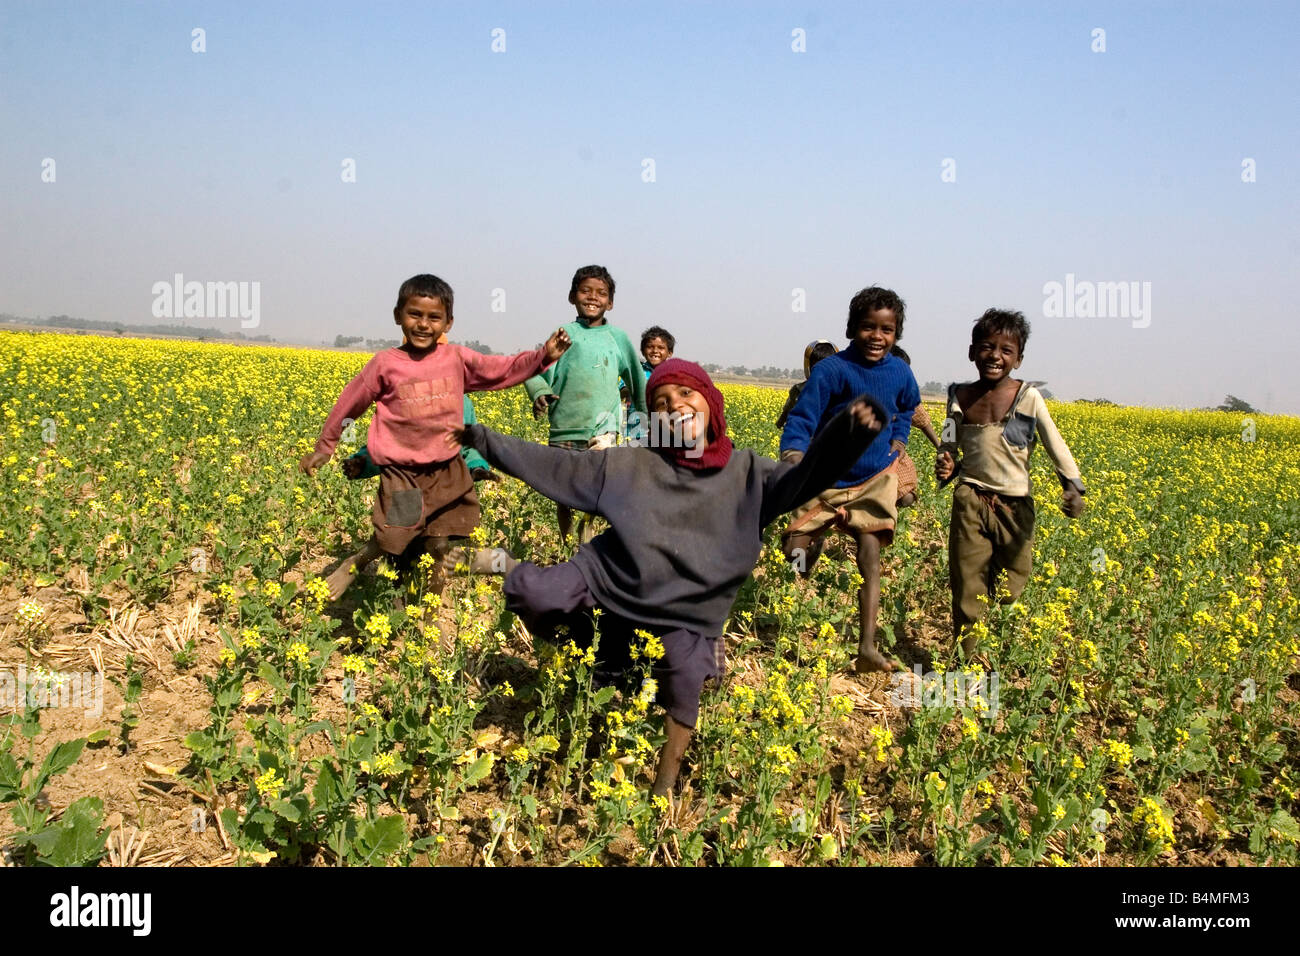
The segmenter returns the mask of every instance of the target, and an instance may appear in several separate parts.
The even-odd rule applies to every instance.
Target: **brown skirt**
[[[372,514],[376,541],[385,553],[400,556],[415,539],[422,537],[468,537],[480,522],[480,509],[472,478],[461,456],[457,455],[447,461],[415,466],[380,465],[380,483]]]

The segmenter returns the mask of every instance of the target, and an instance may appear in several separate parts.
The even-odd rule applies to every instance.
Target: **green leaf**
[[[102,728],[89,733],[86,739],[88,744],[97,744],[107,739],[110,734],[110,730]]]
[[[1267,826],[1260,825],[1253,828],[1250,833],[1248,841],[1248,848],[1252,855],[1261,855],[1265,850],[1267,834]]]
[[[996,833],[990,833],[971,845],[970,850],[971,855],[977,857],[1000,836]]]
[[[604,687],[595,692],[592,699],[593,707],[597,709],[605,707],[612,699],[616,692],[616,688],[611,686]]]
[[[288,684],[286,680],[275,667],[268,662],[262,661],[258,669],[258,676],[276,690],[282,696],[288,696]]]
[[[1155,727],[1152,721],[1146,716],[1142,716],[1136,721],[1135,728],[1136,734],[1145,741],[1149,741],[1155,732]]]
[[[1061,830],[1068,830],[1074,826],[1081,816],[1083,811],[1083,807],[1081,801],[1076,797],[1070,797],[1064,803],[1064,807],[1066,811],[1066,816],[1060,821],[1059,826]]]
[[[264,833],[270,833],[275,825],[275,815],[269,808],[263,807],[251,812],[245,822],[245,827],[253,827]]]
[[[333,722],[327,720],[318,720],[303,727],[296,735],[299,741],[313,734],[324,731],[328,734],[332,741],[335,735]]]
[[[486,753],[481,756],[466,770],[463,781],[463,786],[467,788],[474,785],[486,777],[491,771],[494,761],[493,755]]]
[[[222,709],[229,709],[240,703],[243,694],[243,690],[239,683],[232,683],[220,689],[214,696],[214,701],[217,706]]]
[[[21,788],[22,778],[22,771],[14,757],[7,753],[0,753],[0,802],[7,802],[15,797],[6,795],[6,791],[16,791]]]
[[[104,855],[104,844],[108,836],[107,829],[101,829],[103,810],[102,801],[97,797],[84,797],[71,804],[57,824],[36,835],[32,840],[42,863],[58,867],[91,866]]]
[[[1201,773],[1207,770],[1210,766],[1211,762],[1207,754],[1203,753],[1192,753],[1185,759],[1184,766],[1185,773]]]
[[[214,747],[214,741],[207,733],[198,731],[187,734],[182,741],[183,746],[202,758],[211,754]]]
[[[276,814],[291,822],[296,823],[300,821],[303,815],[302,810],[296,803],[284,800],[278,800],[273,802],[269,805],[269,809]]]
[[[830,794],[832,785],[831,775],[827,774],[822,774],[818,782],[815,805],[819,809],[824,806]]]
[[[239,828],[238,812],[235,808],[227,807],[220,811],[219,815],[223,826],[230,834],[238,834]]]
[[[84,737],[58,744],[47,756],[41,767],[40,774],[43,778],[48,779],[67,770],[79,759],[87,742]]]
[[[398,852],[406,839],[405,823],[403,817],[396,815],[390,815],[362,825],[357,833],[357,842],[366,864],[385,860]]]
[[[123,563],[117,563],[112,565],[105,571],[103,575],[98,577],[96,583],[101,586],[112,582],[118,579],[127,568],[127,564]]]
[[[1271,764],[1280,760],[1285,753],[1285,745],[1278,741],[1273,741],[1261,745],[1256,750],[1256,757],[1259,762],[1265,764]]]
[[[313,798],[315,805],[318,809],[327,809],[332,807],[342,799],[342,785],[340,777],[334,769],[332,764],[326,763],[321,766],[317,779],[312,791]]]
[[[1300,827],[1295,820],[1287,811],[1279,809],[1270,816],[1267,822],[1268,829],[1275,833],[1285,840],[1293,843],[1300,842]]]

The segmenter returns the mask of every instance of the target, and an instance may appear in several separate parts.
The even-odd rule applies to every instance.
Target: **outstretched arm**
[[[598,514],[598,502],[603,489],[605,456],[604,452],[580,452],[546,446],[513,438],[476,424],[452,433],[462,445],[476,449],[489,461],[506,473],[522,480],[550,499],[570,508]]]
[[[300,469],[310,475],[330,459],[342,434],[345,420],[355,420],[373,404],[380,394],[380,383],[375,356],[345,388],[330,413],[312,452],[303,457],[299,464]]]
[[[529,381],[568,347],[567,333],[560,329],[543,347],[511,356],[488,356],[463,347],[458,347],[464,369],[464,386],[466,391],[477,391],[502,389]]]
[[[816,437],[799,463],[790,468],[773,470],[767,477],[760,521],[764,526],[776,518],[813,498],[832,485],[847,471],[889,423],[887,414],[881,405],[867,394],[862,394],[832,419]]]

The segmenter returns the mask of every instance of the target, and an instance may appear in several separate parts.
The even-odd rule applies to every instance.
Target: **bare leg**
[[[557,522],[562,543],[566,543],[572,527],[572,510],[565,506],[557,504]]]
[[[825,535],[815,536],[796,532],[786,539],[783,546],[783,553],[796,572],[805,577],[810,575],[814,566],[824,550],[826,539]]]
[[[653,796],[669,796],[677,779],[684,754],[693,730],[678,722],[669,715],[665,715],[665,725],[667,739],[662,749],[652,792]]]
[[[423,550],[433,558],[435,562],[429,567],[427,586],[432,593],[440,593],[447,584],[447,570],[446,565],[449,554],[452,550],[452,543],[450,538],[443,536],[432,536],[424,539]]]
[[[916,500],[916,494],[909,492],[898,499],[897,507],[902,508],[912,506]]]
[[[881,654],[876,646],[875,639],[880,599],[880,538],[872,533],[864,533],[857,537],[858,551],[857,560],[859,572],[863,580],[859,593],[860,617],[860,640],[855,668],[859,673],[895,670],[892,662]]]
[[[326,580],[329,590],[331,601],[338,599],[353,581],[357,573],[381,554],[381,550],[377,542],[372,538],[363,549],[344,561]]]

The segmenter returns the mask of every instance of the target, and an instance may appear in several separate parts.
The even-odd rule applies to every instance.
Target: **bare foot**
[[[441,560],[441,568],[444,574],[458,573],[458,568],[461,569],[460,573],[469,568],[470,552],[466,547],[452,547]]]
[[[355,579],[356,574],[379,555],[381,550],[376,542],[371,539],[362,550],[348,558],[331,574],[326,579],[326,583],[329,588],[330,600],[335,601],[341,596]]]
[[[854,669],[859,674],[875,672],[891,672],[895,670],[894,663],[874,649],[860,650],[855,662]]]
[[[504,549],[482,549],[471,552],[463,547],[457,547],[448,552],[442,563],[443,570],[447,573],[456,573],[457,569],[461,569],[459,573],[471,572],[475,574],[508,574],[520,562]]]
[[[354,559],[349,559],[325,579],[329,590],[329,597],[330,601],[338,600],[355,578],[356,571]]]

